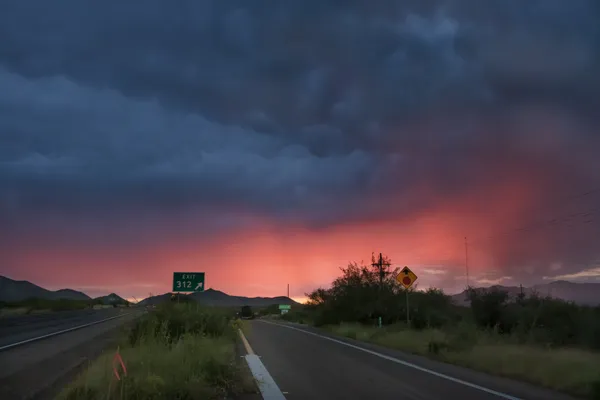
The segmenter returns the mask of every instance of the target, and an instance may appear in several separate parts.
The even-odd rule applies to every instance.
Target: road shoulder
[[[407,353],[370,343],[339,336],[321,329],[301,324],[286,322],[277,322],[262,320],[257,320],[261,323],[271,324],[302,331],[322,337],[321,339],[327,338],[366,350],[368,352],[373,352],[399,360],[409,367],[426,370],[491,390],[509,394],[517,398],[537,400],[573,400],[574,397],[527,383],[496,376],[462,367],[430,359],[425,357]]]
[[[132,313],[121,318],[114,319],[101,323],[29,343],[0,352],[0,363],[3,367],[0,371],[0,397],[4,400],[29,398],[34,399],[42,399],[53,398],[63,385],[71,380],[87,362],[93,360],[119,340],[123,328],[127,327],[137,317],[138,313]]]
[[[241,400],[262,400],[262,396],[260,394],[257,383],[254,379],[245,358],[247,351],[240,336],[236,342],[236,357],[239,369],[241,384],[240,392],[232,395],[232,399]]]
[[[260,398],[275,400],[286,400],[282,392],[267,369],[262,362],[259,356],[255,354],[242,329],[239,329],[239,339],[244,349],[245,355],[244,357],[247,370],[250,374],[258,390]]]

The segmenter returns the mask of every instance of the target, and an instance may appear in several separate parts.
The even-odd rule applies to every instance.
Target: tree
[[[344,268],[340,268],[342,275],[334,280],[330,289],[320,288],[308,294],[309,306],[319,309],[319,320],[324,323],[334,323],[346,321],[372,322],[379,316],[390,321],[396,320],[398,312],[395,295],[398,291],[394,279],[394,271],[390,269],[391,261],[388,257],[382,257],[379,266],[368,265],[351,262]],[[373,264],[380,261],[373,253]]]
[[[489,289],[469,289],[467,295],[470,301],[475,321],[479,326],[486,328],[494,328],[500,325],[504,310],[505,310],[509,296],[508,297],[508,292],[494,288]]]
[[[312,306],[318,306],[322,305],[329,300],[330,296],[330,289],[319,288],[310,293],[304,293],[308,298],[307,305]]]

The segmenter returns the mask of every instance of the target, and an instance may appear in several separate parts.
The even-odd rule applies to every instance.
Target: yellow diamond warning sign
[[[405,266],[396,277],[397,282],[399,283],[407,289],[411,287],[418,278],[417,277],[407,266]]]

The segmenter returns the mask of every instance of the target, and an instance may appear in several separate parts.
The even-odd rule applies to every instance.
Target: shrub
[[[137,321],[130,332],[127,345],[119,350],[129,373],[118,381],[114,378],[112,370],[112,352],[106,354],[95,362],[71,385],[61,393],[60,399],[97,399],[116,398],[139,399],[164,399],[221,398],[239,389],[239,371],[235,361],[235,341],[237,325],[225,311],[209,309],[190,304],[172,304],[167,303]]]
[[[458,333],[465,324],[468,331],[474,332],[478,329],[497,333],[515,342],[554,347],[575,346],[600,350],[600,307],[586,307],[560,300],[533,295],[520,294],[515,300],[511,299],[506,291],[499,288],[484,289],[469,289],[467,293],[471,307],[461,307],[453,304],[451,298],[438,289],[430,289],[423,292],[409,291],[410,327],[417,330],[434,329],[444,329],[457,336],[454,340],[467,343]],[[281,318],[288,320],[309,320],[317,327],[352,321],[374,327],[380,316],[384,326],[406,321],[406,290],[398,288],[391,271],[385,269],[383,280],[379,280],[378,271],[368,266],[352,263],[342,270],[342,275],[333,281],[331,289],[320,288],[308,294],[309,304],[303,308],[304,315],[288,313]],[[447,343],[451,348],[457,344]]]

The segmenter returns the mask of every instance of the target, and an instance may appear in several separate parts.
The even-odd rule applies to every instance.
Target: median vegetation
[[[127,333],[118,349],[114,349],[93,362],[59,397],[66,400],[83,399],[198,399],[223,398],[228,395],[254,390],[253,382],[246,374],[236,355],[236,337],[240,322],[234,319],[231,311],[204,308],[192,303],[177,304],[167,303],[140,318]]]
[[[429,357],[494,374],[518,379],[588,398],[600,399],[600,307],[587,307],[534,294],[510,298],[508,293],[495,289],[472,289],[468,291],[469,306],[458,306],[442,290],[409,291],[410,322],[406,321],[406,291],[394,282],[395,271],[384,269],[381,281],[378,269],[353,263],[342,269],[342,275],[335,280],[329,289],[318,289],[309,294],[308,305],[280,317],[286,320],[307,323],[322,327],[343,336]],[[379,328],[379,317],[383,324]]]
[[[80,310],[93,307],[93,302],[84,300],[60,299],[53,299],[55,300],[36,298],[31,298],[25,300],[14,302],[0,302],[0,314],[3,315],[28,314],[36,312],[49,311],[57,311]]]
[[[10,302],[0,301],[0,316],[4,316],[47,312],[66,311],[80,310],[97,308],[114,307],[128,307],[129,303],[121,299],[113,302],[108,302],[102,298],[85,300],[80,300],[61,298],[56,299],[34,298],[29,298],[24,300]]]

